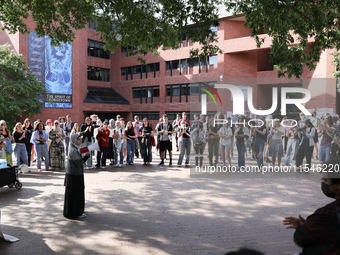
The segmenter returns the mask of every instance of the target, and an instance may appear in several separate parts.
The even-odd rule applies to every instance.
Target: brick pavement
[[[5,187],[0,188],[0,203],[2,214],[2,227],[4,233],[18,237],[21,241],[14,243],[0,242],[0,255],[32,254],[37,255],[60,254],[111,254],[115,255],[148,254],[197,254],[201,255],[220,254],[243,247],[255,248],[267,254],[291,255],[301,250],[292,243],[293,231],[285,229],[281,222],[284,216],[296,216],[300,213],[304,217],[331,201],[322,194],[320,187],[320,175],[315,173],[290,175],[285,178],[248,178],[246,174],[241,178],[221,178],[217,175],[212,178],[190,178],[189,168],[165,167],[157,167],[159,160],[154,153],[154,163],[150,166],[142,166],[140,158],[136,160],[135,165],[121,168],[108,167],[104,170],[85,170],[86,200],[86,218],[81,220],[67,220],[62,216],[64,189],[64,171],[36,172],[34,165],[31,173],[19,175],[24,187],[19,191]],[[178,153],[174,153],[174,163],[177,163]],[[236,152],[232,161],[236,164]],[[247,158],[247,163],[255,164]],[[304,178],[294,178],[300,175]]]

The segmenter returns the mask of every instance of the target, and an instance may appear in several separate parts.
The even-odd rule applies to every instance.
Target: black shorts
[[[171,151],[172,151],[172,141],[171,143],[168,139],[167,141],[160,141],[160,150],[161,152],[166,150]]]

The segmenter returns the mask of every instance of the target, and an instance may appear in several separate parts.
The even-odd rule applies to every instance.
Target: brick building
[[[213,86],[218,83],[228,84],[253,88],[253,104],[256,109],[266,109],[270,108],[272,101],[271,87],[302,87],[307,89],[311,92],[312,98],[306,105],[306,109],[315,108],[331,108],[336,109],[336,83],[330,72],[336,70],[331,64],[330,50],[324,51],[315,70],[311,71],[306,69],[301,79],[277,78],[277,72],[270,62],[270,42],[268,38],[259,50],[256,46],[256,42],[251,36],[251,30],[244,26],[244,17],[233,17],[226,15],[219,20],[220,25],[216,30],[216,35],[219,39],[218,45],[223,51],[222,55],[213,56],[206,59],[190,59],[190,50],[194,45],[189,38],[184,38],[180,49],[160,51],[160,57],[149,54],[145,57],[147,66],[142,66],[136,56],[132,57],[128,56],[127,49],[120,47],[113,53],[105,53],[100,38],[100,34],[94,30],[94,24],[90,24],[88,29],[76,31],[76,38],[72,45],[72,106],[67,108],[42,108],[42,113],[32,119],[40,118],[44,121],[48,118],[56,119],[60,116],[71,114],[74,122],[83,123],[85,117],[94,113],[98,114],[101,119],[110,119],[119,114],[127,120],[131,120],[136,113],[141,117],[148,117],[153,124],[165,113],[169,114],[170,119],[174,119],[174,114],[183,111],[200,112],[200,96],[202,92],[197,86],[202,82]],[[0,31],[0,44],[9,43],[16,52],[22,54],[28,63],[30,59],[29,47],[30,43],[29,35],[19,33],[12,35]],[[214,106],[213,100],[208,97],[208,108],[212,110],[219,110],[223,112],[232,111],[232,99],[230,91],[217,89],[224,106]],[[30,20],[26,22],[33,31],[35,23]],[[248,108],[245,102],[245,110]]]

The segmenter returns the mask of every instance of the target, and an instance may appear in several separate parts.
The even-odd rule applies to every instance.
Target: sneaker
[[[189,167],[189,164],[186,164],[185,167]]]
[[[169,167],[173,166],[172,165],[171,161],[169,164]]]
[[[164,162],[161,162],[157,165],[160,166],[164,165]]]
[[[43,171],[40,169],[38,169],[38,171]]]
[[[109,166],[110,165],[114,165],[114,162],[110,162]]]
[[[152,164],[148,163],[150,162],[146,163],[147,166],[148,164],[148,166]]]
[[[144,161],[143,165],[147,165],[146,161],[145,163]]]
[[[121,168],[123,166],[120,164],[118,164],[118,168]]]
[[[182,166],[178,164],[177,167],[181,167]]]
[[[103,166],[102,165],[101,169],[105,169],[107,167]]]
[[[47,167],[44,169],[47,171],[50,169]]]
[[[117,164],[113,166],[118,167],[120,166]]]

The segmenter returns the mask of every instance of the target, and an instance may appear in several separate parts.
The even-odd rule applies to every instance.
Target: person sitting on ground
[[[327,254],[331,255],[340,254],[340,228],[339,224],[340,216],[340,174],[333,171],[340,165],[340,158],[335,159],[331,159],[328,163],[322,178],[321,189],[325,196],[335,199],[333,202],[323,207],[318,209],[312,214],[305,219],[300,216],[298,217],[285,217],[283,221],[283,225],[288,225],[287,229],[295,229],[294,240],[295,244],[303,248],[301,255],[322,255]]]

